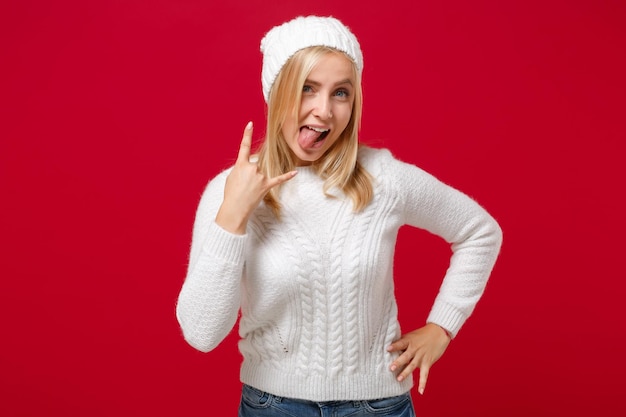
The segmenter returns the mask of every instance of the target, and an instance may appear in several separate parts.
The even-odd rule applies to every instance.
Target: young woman
[[[358,41],[346,26],[332,17],[299,17],[270,30],[260,44],[263,53],[262,84],[268,108],[267,133],[259,153],[251,156],[252,122],[245,127],[236,164],[209,182],[199,204],[194,227],[187,277],[180,292],[176,314],[186,340],[200,351],[212,351],[231,330],[241,309],[239,348],[244,358],[240,375],[244,385],[239,416],[371,415],[382,412],[389,416],[414,416],[410,394],[413,371],[419,368],[418,392],[423,393],[431,366],[440,358],[480,298],[498,254],[501,242],[501,231],[495,220],[473,200],[414,166],[395,159],[388,150],[359,146],[357,134],[361,116],[361,79],[363,60]],[[398,230],[403,224],[425,229],[450,242],[453,253],[444,281],[424,327],[401,335],[393,287],[393,257]]]

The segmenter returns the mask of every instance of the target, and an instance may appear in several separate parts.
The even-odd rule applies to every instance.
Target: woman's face
[[[309,165],[320,158],[338,139],[350,121],[354,100],[355,86],[356,82],[353,71],[353,64],[343,53],[330,53],[323,56],[310,73],[303,87],[300,111],[297,119],[292,116],[288,116],[282,128],[283,135],[289,147],[295,156],[298,166]]]

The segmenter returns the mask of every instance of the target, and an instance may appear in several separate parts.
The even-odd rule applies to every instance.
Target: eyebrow
[[[353,86],[353,83],[351,79],[345,79],[334,84],[335,87],[338,86],[346,84]],[[307,84],[311,84],[315,86],[319,86],[322,84],[321,83],[314,80],[308,79],[306,79],[305,82]]]

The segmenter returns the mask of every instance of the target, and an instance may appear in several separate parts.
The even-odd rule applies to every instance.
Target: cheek
[[[345,108],[341,108],[340,110],[335,116],[337,119],[338,126],[340,126],[342,131],[346,128],[349,122],[352,115],[352,107],[350,106],[346,106]]]
[[[287,139],[291,138],[294,134],[297,126],[296,121],[291,118],[287,118],[285,121],[281,130],[284,137]]]

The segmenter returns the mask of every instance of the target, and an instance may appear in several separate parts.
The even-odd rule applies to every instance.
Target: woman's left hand
[[[402,352],[400,356],[391,364],[390,369],[393,372],[401,370],[397,378],[398,381],[402,381],[412,373],[416,368],[420,369],[418,390],[420,394],[424,393],[429,371],[433,364],[443,355],[451,340],[447,332],[441,327],[432,323],[430,323],[425,326],[412,332],[405,334],[401,338],[390,345],[387,350],[390,352]]]

